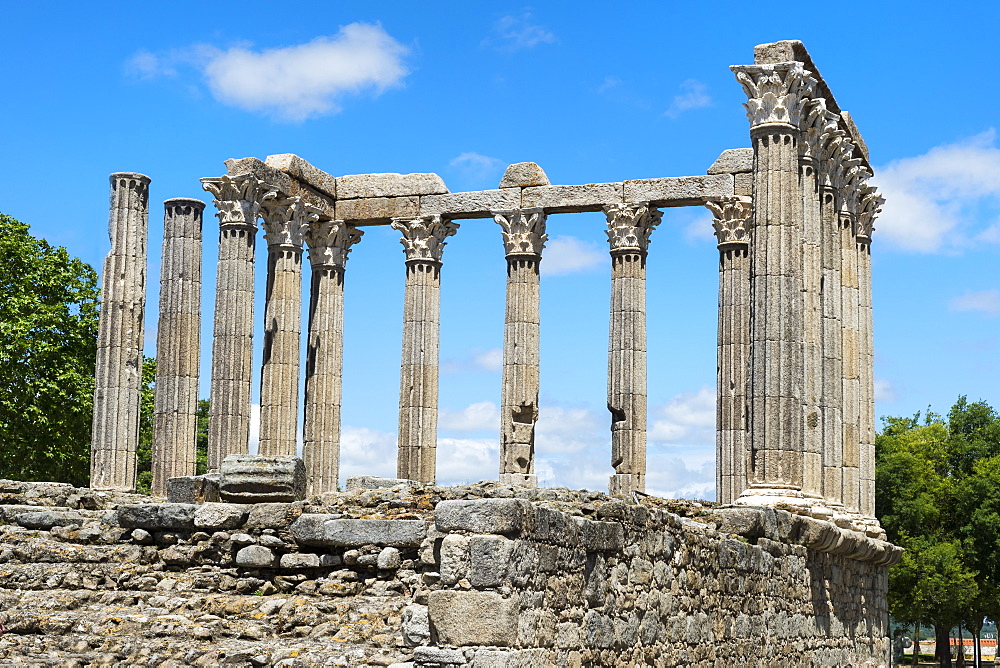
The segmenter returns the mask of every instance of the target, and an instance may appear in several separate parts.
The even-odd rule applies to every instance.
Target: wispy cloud
[[[502,50],[509,51],[514,51],[530,49],[542,44],[554,43],[557,39],[553,32],[534,22],[532,12],[524,11],[519,14],[508,14],[501,17],[494,25],[492,36],[484,40],[484,44],[491,44]]]
[[[439,417],[439,429],[451,432],[465,432],[498,431],[500,419],[498,407],[494,402],[485,401],[471,404],[460,411],[441,410]]]
[[[653,411],[653,418],[648,438],[655,441],[701,444],[714,443],[715,435],[716,405],[716,396],[713,388],[703,387],[696,392],[688,392],[677,395]]]
[[[356,23],[342,27],[336,35],[319,37],[307,43],[278,48],[255,51],[245,44],[222,50],[208,45],[196,45],[159,54],[144,50],[137,51],[126,63],[126,71],[136,78],[175,77],[187,66],[200,71],[213,97],[222,103],[249,111],[261,112],[282,120],[296,122],[340,111],[340,100],[346,95],[369,91],[376,93],[400,84],[409,72],[403,61],[408,50],[384,31],[380,25]]]
[[[663,115],[674,120],[685,112],[691,110],[712,106],[712,101],[704,84],[694,79],[688,79],[680,84],[680,93],[674,97],[672,102]]]
[[[501,348],[481,349],[470,350],[467,357],[443,360],[441,364],[441,371],[445,373],[482,372],[499,372],[502,367],[502,352]]]
[[[873,180],[887,200],[884,210],[876,221],[877,237],[903,250],[927,253],[958,250],[976,240],[1000,243],[1000,178],[1000,149],[996,145],[996,131],[991,129],[966,140],[936,147],[922,155],[900,159],[876,170]]]
[[[874,384],[874,400],[880,402],[888,402],[895,401],[897,397],[895,389],[889,381],[884,379],[875,379]]]
[[[1000,315],[1000,290],[992,289],[983,291],[970,293],[953,298],[949,304],[949,308],[953,311],[978,311],[986,314],[990,316],[995,316]]]
[[[561,235],[550,238],[543,252],[543,260],[540,265],[540,270],[543,275],[554,276],[585,272],[610,262],[607,250],[600,248],[597,244],[566,235]]]
[[[464,152],[451,160],[449,164],[458,174],[460,180],[471,188],[480,188],[484,189],[495,188],[499,182],[506,166],[502,160],[474,152]]]

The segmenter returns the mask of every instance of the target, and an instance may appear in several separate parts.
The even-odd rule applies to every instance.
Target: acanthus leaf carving
[[[305,228],[308,224],[319,220],[320,212],[318,208],[303,201],[301,197],[280,197],[269,194],[261,204],[261,215],[265,232],[265,240],[270,248],[284,248],[290,250],[301,250]]]
[[[863,184],[860,189],[857,218],[857,238],[864,242],[870,242],[874,226],[874,221],[882,210],[885,200],[874,186]]]
[[[363,235],[363,231],[340,220],[316,220],[308,223],[305,227],[303,235],[307,246],[309,259],[313,269],[344,269],[349,254],[354,244],[358,243]]]
[[[276,196],[278,190],[276,186],[270,185],[250,175],[243,175],[232,177],[225,175],[220,177],[201,179],[203,189],[212,193],[218,211],[217,215],[220,221],[220,227],[256,230],[256,223],[262,202],[267,198]]]
[[[806,104],[810,100],[817,83],[816,79],[799,62],[788,62],[762,65],[735,65],[730,67],[749,98],[744,105],[747,111],[747,116],[753,127],[770,124],[789,124],[799,128]]]
[[[612,204],[603,207],[607,220],[608,229],[606,231],[612,253],[646,253],[652,231],[660,223],[662,216],[662,210],[650,207],[648,202],[636,202],[638,203]]]
[[[439,215],[428,215],[415,218],[393,218],[390,226],[403,234],[400,241],[403,246],[407,261],[441,262],[446,238],[455,234],[460,226],[456,222],[444,219]]]
[[[713,226],[718,242],[718,246],[721,251],[730,248],[744,249],[748,247],[750,235],[750,223],[753,209],[750,197],[730,196],[708,201],[704,204],[711,210],[714,216]]]
[[[526,208],[504,211],[493,211],[494,219],[501,227],[506,256],[526,255],[540,257],[548,237],[545,231],[546,214],[542,208]]]

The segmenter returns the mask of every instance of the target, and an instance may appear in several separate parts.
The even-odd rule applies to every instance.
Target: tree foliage
[[[65,248],[53,246],[29,234],[29,226],[0,213],[0,477],[32,481],[47,480],[83,485],[88,483],[94,374],[99,303],[96,271],[86,263],[69,255]]]

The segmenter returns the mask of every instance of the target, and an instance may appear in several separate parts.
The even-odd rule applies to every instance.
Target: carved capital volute
[[[731,250],[741,250],[749,248],[750,224],[752,213],[752,201],[749,197],[729,196],[713,201],[706,202],[706,207],[710,209],[714,216],[713,227],[718,240],[718,247],[720,251]]]
[[[261,212],[266,241],[270,250],[286,250],[301,253],[305,226],[319,220],[320,212],[318,208],[305,202],[299,197],[281,197],[273,195],[264,199],[261,206]]]
[[[839,115],[828,110],[825,98],[816,98],[809,101],[806,105],[806,111],[801,117],[800,128],[802,132],[802,140],[799,145],[800,155],[804,158],[818,161],[822,159],[823,153],[823,147],[827,136],[838,128]]]
[[[875,221],[885,202],[884,198],[879,193],[876,187],[865,184],[860,188],[858,207],[856,236],[859,242],[870,243]]]
[[[752,128],[773,124],[788,125],[799,128],[806,104],[811,97],[817,82],[815,78],[798,61],[763,65],[737,65],[731,67],[748,98],[745,106]]]
[[[452,221],[443,219],[440,215],[428,215],[415,218],[392,218],[391,226],[402,234],[401,240],[407,262],[417,262],[440,263],[447,237],[454,235],[460,226]]]
[[[349,253],[353,245],[360,241],[363,231],[340,220],[316,220],[308,223],[305,227],[303,235],[305,242],[308,247],[308,254],[311,265],[314,270],[323,269],[344,269]]]
[[[493,211],[494,220],[501,226],[505,251],[508,258],[515,256],[533,256],[539,259],[548,237],[545,231],[546,214],[542,208],[525,208],[503,211]]]
[[[608,230],[606,230],[612,255],[632,253],[646,254],[649,242],[649,238],[654,228],[660,223],[662,216],[662,211],[650,207],[648,202],[605,205],[603,208],[607,219]]]
[[[221,229],[239,229],[256,231],[261,204],[266,197],[274,197],[278,189],[250,175],[243,175],[232,177],[226,175],[221,177],[200,179],[204,189],[213,194]]]

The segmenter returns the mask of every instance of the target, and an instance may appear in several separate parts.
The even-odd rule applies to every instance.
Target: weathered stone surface
[[[265,160],[266,165],[290,175],[328,196],[336,198],[337,194],[335,177],[315,167],[305,160],[294,154],[269,155]]]
[[[198,504],[219,501],[219,474],[207,474],[196,476],[181,476],[169,478],[166,483],[167,500],[172,503],[191,503]]]
[[[425,173],[400,174],[395,173],[379,173],[375,174],[344,175],[337,178],[337,195],[340,200],[363,198],[374,198],[440,194],[449,192],[443,181],[437,174]]]
[[[315,568],[320,566],[320,556],[312,553],[289,553],[281,555],[279,564],[281,568],[292,569]]]
[[[254,568],[270,568],[275,567],[278,563],[278,559],[274,552],[269,548],[259,545],[250,545],[239,550],[236,555],[235,560],[238,566]]]
[[[428,598],[428,609],[430,623],[441,644],[459,646],[471,645],[508,646],[516,642],[519,603],[516,598],[503,598],[499,593],[470,591],[433,591]]]
[[[249,507],[241,504],[217,503],[207,503],[199,506],[194,515],[193,521],[196,528],[209,529],[231,529],[243,526],[249,513]]]
[[[258,530],[273,529],[284,530],[302,514],[302,503],[259,503],[252,506],[245,525],[248,530]]]
[[[727,149],[723,151],[715,161],[708,169],[706,173],[710,175],[721,174],[731,174],[751,172],[753,163],[753,148],[739,148],[737,149]]]
[[[375,476],[362,475],[348,476],[346,483],[346,490],[351,491],[363,489],[389,489],[400,485],[411,488],[419,485],[418,481],[396,478],[387,478]]]
[[[290,502],[305,499],[306,485],[304,464],[300,458],[286,455],[269,456],[233,454],[226,457],[221,466],[219,488],[221,500],[230,503]]]
[[[130,529],[139,528],[148,530],[189,529],[194,528],[194,516],[199,506],[192,504],[166,503],[157,504],[139,504],[119,506],[117,519],[121,527]]]
[[[399,568],[401,561],[400,551],[394,547],[384,547],[377,556],[376,564],[379,569],[386,570],[390,570]]]
[[[230,159],[225,162],[229,176],[251,175],[267,184],[278,188],[280,192],[289,197],[300,197],[307,203],[317,208],[326,217],[333,218],[335,212],[333,198],[294,178],[287,173],[268,164],[254,157],[239,159]]]
[[[583,212],[600,210],[605,205],[623,203],[623,183],[600,183],[599,184],[542,186],[526,188],[522,191],[521,207],[526,208],[542,207],[549,213]]]
[[[437,531],[500,534],[514,534],[526,529],[530,529],[533,523],[534,511],[530,504],[520,499],[482,499],[464,501],[460,500],[440,502],[435,509],[435,522]]]
[[[48,530],[56,526],[80,525],[92,518],[83,516],[77,513],[45,510],[34,512],[23,512],[14,516],[14,521],[21,526],[30,529],[41,529]]]
[[[520,187],[543,186],[550,185],[550,182],[545,172],[538,164],[531,162],[521,162],[512,164],[508,166],[499,184],[499,188],[511,188]]]
[[[343,547],[373,545],[404,547],[418,547],[426,535],[426,523],[421,520],[342,519],[320,514],[303,514],[290,527],[291,533],[298,542],[308,545],[325,545]]]
[[[450,218],[487,218],[492,216],[492,211],[513,209],[521,206],[521,195],[519,190],[486,190],[434,195],[426,195],[420,197],[420,215],[444,215]]]
[[[428,610],[426,605],[412,604],[403,609],[402,632],[402,636],[405,644],[412,647],[429,642],[430,634]]]
[[[733,176],[729,174],[681,177],[671,177],[628,181],[624,182],[624,201],[629,202],[647,201],[653,206],[672,206],[702,204],[709,200],[733,195]]]
[[[360,223],[386,222],[395,217],[414,217],[420,215],[419,196],[402,196],[400,197],[378,197],[350,200],[338,200],[336,204],[336,219],[355,222]]]

